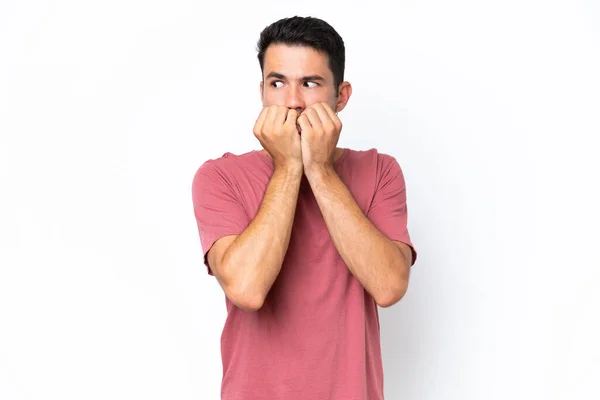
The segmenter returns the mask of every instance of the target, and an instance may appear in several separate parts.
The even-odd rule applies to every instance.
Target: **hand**
[[[302,167],[302,152],[300,136],[296,125],[298,113],[295,109],[289,109],[284,106],[273,105],[263,108],[256,122],[253,130],[256,137],[264,148],[274,160],[274,164],[276,168],[284,166]]]
[[[325,169],[329,168],[333,169],[335,151],[342,127],[342,123],[335,113],[327,103],[317,103],[306,109],[298,118],[298,123],[301,128],[302,161],[305,171],[310,171],[316,169]]]

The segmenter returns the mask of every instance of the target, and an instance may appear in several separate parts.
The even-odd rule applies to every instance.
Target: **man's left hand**
[[[316,170],[333,169],[335,151],[339,138],[342,127],[342,123],[336,114],[327,103],[317,103],[304,110],[302,114],[298,117],[297,122],[302,131],[301,136],[302,156],[305,173],[308,174]]]

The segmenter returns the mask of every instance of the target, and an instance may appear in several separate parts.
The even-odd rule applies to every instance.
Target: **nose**
[[[290,86],[286,96],[285,102],[285,106],[291,109],[296,109],[300,114],[304,110],[305,106],[304,100],[301,92],[299,87]]]

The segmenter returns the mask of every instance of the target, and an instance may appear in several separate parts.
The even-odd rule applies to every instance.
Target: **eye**
[[[306,84],[306,85],[310,87],[316,87],[319,85],[316,82],[308,81],[304,83]],[[314,86],[310,86],[311,83]]]
[[[280,88],[282,86],[277,86],[277,84],[279,84],[283,85],[283,82],[281,81],[272,81],[271,84],[271,86],[276,88]]]

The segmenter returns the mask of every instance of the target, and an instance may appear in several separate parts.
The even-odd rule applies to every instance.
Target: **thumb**
[[[287,115],[285,124],[290,125],[295,125],[299,114],[298,114],[297,110],[293,109],[289,109]]]

